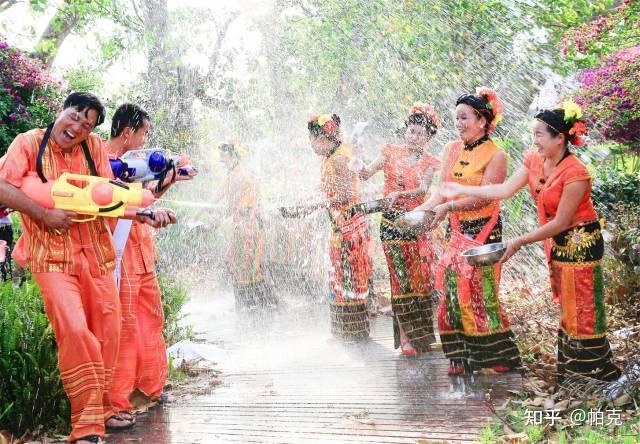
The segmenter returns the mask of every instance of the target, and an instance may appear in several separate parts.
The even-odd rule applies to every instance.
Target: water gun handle
[[[152,210],[147,210],[149,209],[145,210],[140,210],[136,212],[136,215],[139,216],[149,217],[150,219],[155,220],[155,212]]]
[[[195,176],[198,172],[197,168],[189,165],[181,167],[178,168],[178,175],[185,176],[191,176],[191,175]]]
[[[74,222],[79,223],[92,221],[96,219],[98,217],[95,215],[87,215],[87,217],[79,219],[70,219]]]

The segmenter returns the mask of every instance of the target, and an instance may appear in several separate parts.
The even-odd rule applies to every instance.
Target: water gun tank
[[[167,156],[161,151],[154,151],[149,154],[148,161],[148,166],[150,170],[154,173],[161,173],[167,169],[169,160]]]

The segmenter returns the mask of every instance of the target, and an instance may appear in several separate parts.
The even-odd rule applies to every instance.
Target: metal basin
[[[482,266],[494,264],[500,260],[506,251],[506,247],[504,243],[500,242],[485,245],[467,250],[460,254],[465,258],[468,263],[473,266]]]

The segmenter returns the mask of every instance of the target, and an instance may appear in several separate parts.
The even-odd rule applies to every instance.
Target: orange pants
[[[122,267],[120,298],[122,309],[122,328],[119,354],[113,382],[110,389],[110,396],[115,412],[132,410],[129,399],[134,390],[138,389],[153,399],[160,398],[168,374],[166,350],[163,334],[163,325],[164,317],[159,286],[155,272],[140,274],[127,272],[126,267]]]
[[[50,272],[34,273],[33,276],[41,291],[47,315],[50,321],[57,341],[59,365],[63,386],[70,401],[72,430],[68,441],[73,441],[88,435],[96,435],[103,436],[105,432],[105,421],[113,414],[108,392],[117,358],[120,332],[120,305],[114,278],[111,273],[96,277],[91,275],[86,260],[77,260],[78,275]]]

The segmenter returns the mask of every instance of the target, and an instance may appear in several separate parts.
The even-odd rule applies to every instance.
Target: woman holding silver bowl
[[[509,322],[500,305],[499,296],[500,275],[501,269],[499,263],[481,266],[472,266],[459,254],[473,247],[500,242],[502,237],[499,201],[482,197],[466,196],[456,200],[448,199],[435,192],[428,201],[417,209],[435,212],[431,227],[436,227],[448,214],[447,241],[445,252],[439,259],[435,288],[443,294],[438,315],[438,325],[444,353],[450,359],[449,374],[456,375],[484,368],[490,368],[497,372],[507,372],[520,365],[519,354]],[[446,144],[443,154],[441,176],[443,181],[455,182],[471,189],[484,185],[502,183],[506,175],[506,155],[490,138],[490,133],[502,117],[502,103],[494,91],[487,88],[479,88],[475,94],[465,94],[459,97],[456,103],[456,126],[460,139]]]
[[[427,198],[433,175],[440,165],[440,161],[429,153],[430,142],[440,126],[440,119],[431,106],[423,104],[414,104],[405,122],[405,144],[384,144],[377,159],[360,171],[360,177],[366,180],[381,169],[384,173],[384,207],[380,227],[381,239],[390,275],[392,309],[394,314],[394,348],[400,347],[404,356],[414,357],[431,349],[431,344],[435,341],[432,310],[433,277],[432,266],[434,257],[430,234],[411,232],[397,228],[396,221],[421,204]]]
[[[604,293],[601,261],[604,251],[604,244],[599,221],[591,200],[591,180],[587,167],[569,150],[569,144],[576,147],[583,144],[582,135],[587,131],[579,106],[571,102],[565,102],[554,109],[538,111],[533,124],[533,137],[535,149],[527,152],[523,165],[505,183],[473,187],[463,186],[458,183],[446,183],[440,193],[449,198],[460,195],[480,197],[486,199],[505,199],[513,196],[527,184],[537,205],[540,228],[505,242],[506,250],[501,261],[506,261],[523,246],[535,242],[544,241],[552,286],[553,298],[561,304],[561,320],[558,332],[558,380],[561,384],[567,376],[580,375],[607,381],[617,379],[620,370],[612,364],[612,354],[606,335],[606,319],[604,307]]]

